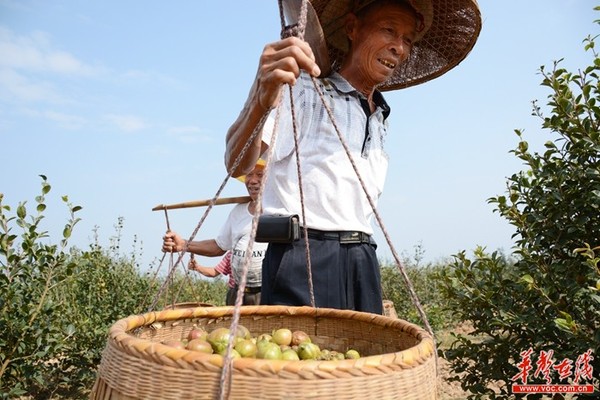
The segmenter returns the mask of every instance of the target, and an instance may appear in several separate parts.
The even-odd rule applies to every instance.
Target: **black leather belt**
[[[371,235],[358,231],[323,231],[312,229],[308,229],[308,237],[312,239],[323,240],[333,240],[338,241],[342,244],[361,244],[359,243],[375,244],[374,240],[372,239]],[[300,230],[303,235],[304,231],[302,228]]]
[[[245,287],[244,289],[244,293],[254,294],[262,292],[261,291],[261,287]]]

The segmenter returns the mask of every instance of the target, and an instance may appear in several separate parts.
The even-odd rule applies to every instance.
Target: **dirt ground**
[[[465,400],[469,394],[469,392],[465,392],[461,387],[460,381],[449,382],[449,378],[455,376],[450,367],[450,363],[446,360],[440,357],[438,360],[438,365],[439,369],[438,374],[438,400]],[[463,325],[455,327],[450,330],[441,333],[436,336],[441,343],[437,343],[439,348],[444,348],[444,346],[449,346],[452,340],[449,332],[453,332],[467,335],[472,331],[472,327],[467,324],[463,324]],[[553,396],[549,395],[542,398],[545,400],[571,400],[575,399],[574,395],[567,395],[557,394]]]
[[[460,381],[449,381],[450,378],[455,376],[450,367],[450,363],[445,359],[440,357],[438,360],[438,392],[439,400],[465,400],[469,394],[462,389]],[[464,323],[460,325],[436,334],[438,348],[447,348],[454,340],[450,333],[469,335],[473,330],[471,325],[467,323]]]
[[[451,382],[448,380],[452,375],[449,364],[445,359],[439,357],[438,362],[439,371],[438,378],[438,392],[439,400],[463,400],[467,398],[468,393],[462,390],[459,382]]]

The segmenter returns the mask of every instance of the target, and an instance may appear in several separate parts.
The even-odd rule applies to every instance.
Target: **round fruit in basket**
[[[203,339],[197,338],[193,339],[188,342],[186,348],[189,350],[202,352],[206,353],[211,354],[213,353],[213,349],[210,343]]]

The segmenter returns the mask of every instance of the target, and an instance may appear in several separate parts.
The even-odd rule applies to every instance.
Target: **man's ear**
[[[354,41],[357,30],[358,23],[358,19],[355,14],[351,13],[348,13],[345,18],[344,23],[345,33],[349,41],[350,46],[353,41]]]

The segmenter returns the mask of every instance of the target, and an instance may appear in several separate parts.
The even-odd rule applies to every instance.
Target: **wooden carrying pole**
[[[167,205],[161,204],[154,207],[151,211],[158,211],[168,209],[174,209],[187,208],[207,206],[210,205],[213,199],[209,199],[205,200],[199,200],[173,204]],[[244,203],[252,201],[250,196],[241,196],[237,197],[219,198],[214,201],[214,205],[219,205],[237,203]]]

